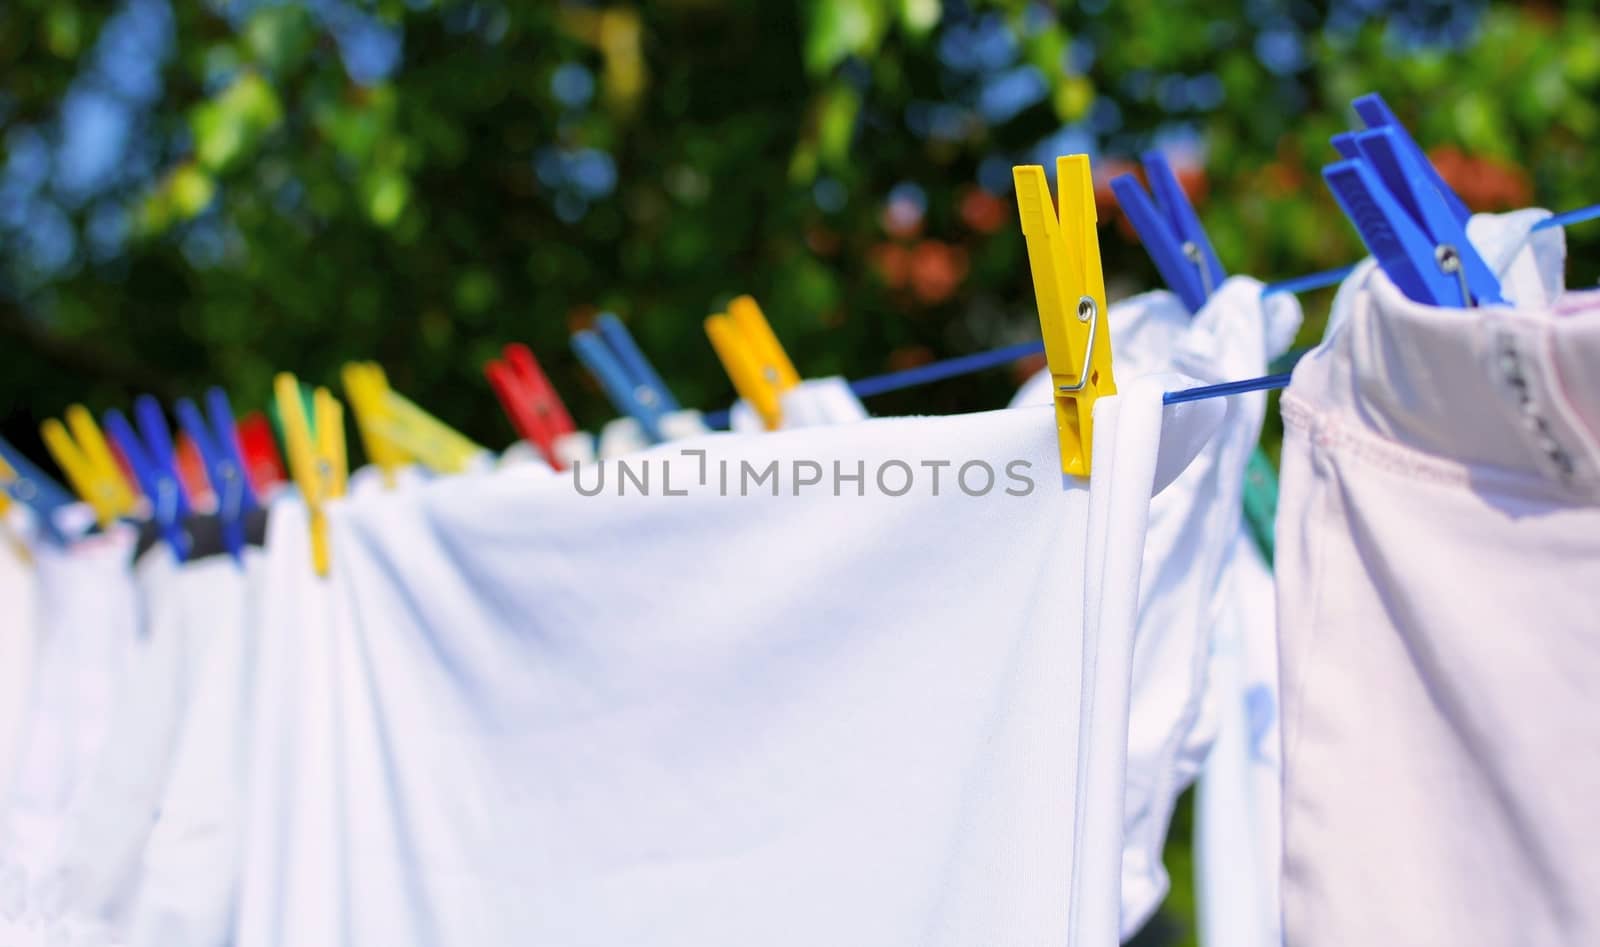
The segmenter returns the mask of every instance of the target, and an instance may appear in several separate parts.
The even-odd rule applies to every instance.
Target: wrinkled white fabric
[[[1239,529],[1224,567],[1223,610],[1216,624],[1210,665],[1208,695],[1217,735],[1197,785],[1194,817],[1200,941],[1210,947],[1272,947],[1283,943],[1279,905],[1279,866],[1281,862],[1281,766],[1277,633],[1273,576],[1247,529]]]
[[[128,562],[137,534],[131,529],[119,526],[61,549],[41,542],[33,548],[39,629],[30,704],[10,792],[0,816],[0,943],[20,942],[36,936],[59,916],[60,896],[49,882],[49,870],[57,854],[63,821],[76,796],[86,790],[114,719],[128,654],[135,639],[138,608]]]
[[[1162,856],[1173,805],[1197,775],[1216,734],[1216,718],[1204,715],[1213,633],[1227,605],[1229,553],[1240,530],[1244,470],[1264,422],[1265,394],[1255,393],[1216,400],[1227,412],[1218,433],[1178,477],[1151,502],[1143,563],[1132,688],[1122,889],[1122,935],[1129,936],[1148,920],[1170,886]],[[1118,381],[1161,371],[1179,371],[1194,379],[1187,384],[1208,384],[1259,376],[1290,344],[1302,318],[1298,302],[1290,295],[1261,296],[1262,283],[1238,276],[1224,282],[1200,311],[1191,316],[1175,295],[1161,290],[1119,302],[1108,315]],[[1048,371],[1042,371],[1020,389],[1012,404],[1048,403],[1052,396]],[[1251,608],[1270,619],[1273,603],[1269,586]]]
[[[1600,942],[1600,852],[1592,843],[1600,784],[1600,717],[1593,712],[1600,660],[1593,589],[1600,585],[1600,360],[1600,295],[1588,292],[1547,299],[1563,246],[1559,229],[1545,231],[1519,247],[1532,214],[1474,218],[1470,232],[1486,258],[1512,258],[1505,293],[1519,305],[1437,309],[1410,302],[1375,268],[1357,272],[1340,292],[1341,310],[1323,345],[1302,360],[1282,401],[1286,430],[1279,510],[1277,563],[1283,695],[1284,805],[1283,905],[1286,940],[1311,947],[1364,943],[1556,945]]]
[[[114,720],[88,786],[75,799],[64,820],[61,844],[48,878],[58,929],[80,939],[121,941],[141,879],[141,864],[172,775],[185,723],[192,720],[192,698],[204,685],[209,652],[219,638],[234,634],[242,616],[242,574],[231,558],[217,554],[179,564],[163,542],[142,553],[134,569],[143,614]]]
[[[12,780],[27,722],[29,704],[36,674],[35,660],[39,630],[35,606],[36,588],[32,558],[24,538],[26,534],[20,524],[0,524],[0,602],[5,604],[0,611],[0,802],[5,799]]]
[[[1116,933],[1126,692],[1145,515],[1169,443],[1200,444],[1223,418],[1220,404],[1162,413],[1162,380],[1129,383],[1097,413],[1093,484],[1061,477],[1052,416],[1043,408],[944,418],[888,419],[751,437],[714,435],[630,457],[631,480],[608,463],[604,490],[592,497],[597,469],[554,478],[498,474],[434,482],[411,494],[355,498],[332,507],[333,576],[311,578],[297,509],[277,508],[268,554],[260,688],[298,698],[257,717],[247,866],[236,944],[366,944],[1103,944]],[[740,462],[777,472],[752,489]]]
[[[633,454],[650,446],[650,442],[643,429],[636,420],[630,417],[618,417],[607,422],[602,428],[598,438],[598,455],[600,460],[608,460]]]
[[[845,379],[837,376],[815,379],[806,379],[780,395],[781,420],[779,430],[849,423],[866,419],[868,413]],[[730,430],[739,433],[758,433],[766,430],[764,422],[747,402],[740,400],[733,405],[730,414]]]
[[[632,417],[618,417],[604,424],[598,439],[598,460],[611,460],[637,453],[652,446],[644,427]],[[701,412],[684,409],[665,414],[661,419],[659,427],[663,439],[670,442],[700,436],[708,432]],[[564,458],[568,468],[577,462],[588,463],[596,460],[595,451],[585,451],[572,439],[558,445],[558,454]]]
[[[336,624],[341,618],[330,582],[313,573],[307,516],[299,496],[285,492],[271,506],[258,603],[254,682],[248,695],[247,780],[237,891],[230,942],[235,945],[332,945],[344,943],[337,921],[348,895],[342,858],[347,828],[338,807],[344,793],[336,747],[342,732],[335,708],[341,693],[334,658]],[[375,500],[403,495],[374,492],[365,495]],[[447,769],[432,775],[448,786]],[[521,467],[504,472],[514,478]]]
[[[205,610],[194,628],[197,659],[182,720],[177,731],[157,809],[139,863],[131,909],[126,912],[127,943],[147,947],[220,947],[227,943],[239,873],[244,798],[248,784],[249,714],[253,711],[262,552],[246,546],[242,565],[223,555],[186,567],[185,584]]]

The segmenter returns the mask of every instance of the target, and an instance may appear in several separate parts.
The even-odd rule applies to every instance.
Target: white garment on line
[[[1205,714],[1213,636],[1226,607],[1244,608],[1270,625],[1273,608],[1271,586],[1251,586],[1257,598],[1236,604],[1228,598],[1230,553],[1241,527],[1242,494],[1247,460],[1259,438],[1267,399],[1262,392],[1214,400],[1226,413],[1218,433],[1179,477],[1151,501],[1144,554],[1133,673],[1121,900],[1123,937],[1131,936],[1150,918],[1170,887],[1162,856],[1173,807],[1184,789],[1196,778],[1216,735],[1217,717]],[[1176,295],[1166,291],[1151,292],[1117,303],[1108,314],[1118,378],[1164,371],[1181,371],[1193,386],[1265,375],[1268,363],[1287,349],[1302,319],[1298,301],[1288,295],[1261,297],[1262,283],[1244,276],[1225,280],[1202,309],[1191,316]],[[1012,405],[1050,403],[1051,376],[1045,369],[1020,388]]]
[[[243,617],[243,574],[230,556],[214,555],[179,563],[163,542],[141,554],[134,571],[144,613],[116,717],[85,791],[79,793],[64,820],[62,841],[45,884],[48,894],[43,909],[54,936],[96,943],[123,940],[141,883],[147,846],[164,812],[162,803],[170,786],[186,728],[195,723],[193,697],[206,687],[211,648],[223,637],[236,634]]]
[[[15,516],[0,525],[0,602],[5,604],[0,610],[0,804],[6,799],[24,736],[35,675],[35,659],[39,629],[35,605],[36,589],[33,564],[25,541],[28,531],[22,516]]]
[[[126,924],[127,943],[139,947],[223,947],[227,942],[239,878],[251,716],[254,706],[260,579],[263,567],[261,550],[246,546],[242,568],[227,556],[206,559],[186,578],[203,582],[207,619],[198,630],[208,639],[194,678],[159,802],[159,819],[155,819],[140,859],[136,891]],[[288,694],[279,694],[280,702],[294,699]]]
[[[1539,211],[1472,219],[1473,244],[1502,272],[1513,307],[1433,308],[1406,300],[1381,271],[1368,267],[1346,281],[1325,343],[1301,360],[1282,402],[1286,426],[1276,562],[1284,696],[1284,923],[1288,942],[1309,947],[1363,943],[1564,945],[1600,942],[1600,862],[1593,802],[1600,794],[1600,722],[1593,696],[1600,669],[1594,590],[1600,577],[1600,293],[1558,294],[1565,240],[1559,228],[1529,235]]]
[[[1097,413],[1095,482],[1063,481],[1049,409],[877,421],[752,437],[716,435],[632,457],[634,477],[649,469],[651,497],[617,496],[617,463],[601,495],[582,497],[571,479],[496,475],[439,480],[410,495],[361,497],[332,506],[332,578],[310,576],[302,519],[291,504],[275,509],[264,598],[260,691],[299,696],[256,718],[249,844],[236,944],[780,944],[1103,944],[1116,935],[1120,821],[1079,806],[1121,811],[1126,687],[1145,509],[1153,489],[1178,474],[1222,419],[1217,403],[1160,408],[1165,379],[1131,381]],[[739,495],[743,460],[779,479]],[[865,476],[833,494],[832,463]],[[721,460],[733,462],[730,496],[720,496]]]
[[[1209,947],[1269,947],[1282,944],[1279,884],[1282,773],[1276,614],[1267,607],[1275,602],[1274,578],[1248,529],[1240,526],[1224,569],[1224,611],[1217,621],[1209,672],[1208,711],[1215,716],[1216,738],[1196,788],[1194,820],[1199,941]]]
[[[41,930],[56,903],[47,881],[48,869],[57,852],[63,820],[75,796],[84,791],[113,722],[128,655],[136,634],[137,608],[128,561],[137,534],[121,525],[61,549],[42,542],[33,546],[39,628],[30,704],[10,791],[0,811],[0,943],[19,941]]]
[[[781,430],[856,422],[868,418],[868,413],[845,379],[835,376],[815,379],[803,379],[800,384],[780,394]],[[732,406],[729,418],[729,429],[736,433],[758,433],[766,430],[764,423],[753,407],[741,399]]]
[[[345,832],[338,806],[345,792],[336,754],[342,726],[335,708],[342,692],[333,659],[336,599],[332,584],[312,571],[310,537],[303,503],[296,494],[285,492],[271,507],[257,609],[255,670],[248,714],[247,791],[244,799],[239,871],[228,944],[334,945],[344,942],[336,925],[346,896],[342,861]],[[395,499],[406,494],[373,492],[365,497]],[[527,468],[519,466],[499,475],[515,477]],[[336,546],[333,562],[343,559]]]

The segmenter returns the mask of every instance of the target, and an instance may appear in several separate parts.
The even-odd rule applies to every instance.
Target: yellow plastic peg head
[[[92,509],[101,528],[108,528],[119,517],[131,515],[137,502],[136,496],[117,464],[108,444],[92,414],[83,405],[72,405],[66,412],[67,425],[53,418],[42,423],[41,430],[44,443],[79,495]]]
[[[781,394],[799,384],[800,377],[756,301],[747,294],[732,300],[726,314],[712,315],[705,320],[706,332],[739,396],[754,408],[769,431],[781,425]]]
[[[1015,166],[1014,175],[1020,219],[1026,242],[1053,391],[1063,473],[1084,477],[1090,474],[1094,403],[1099,396],[1116,394],[1105,293],[1098,241],[1092,175],[1087,155],[1058,157],[1057,176],[1060,209],[1057,213],[1042,166]]]

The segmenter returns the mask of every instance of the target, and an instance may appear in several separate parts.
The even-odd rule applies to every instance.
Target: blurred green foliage
[[[14,0],[0,11],[0,108],[8,177],[25,177],[43,141],[45,166],[30,189],[0,181],[0,325],[18,344],[0,386],[8,433],[75,400],[109,407],[144,389],[170,396],[222,381],[242,406],[262,403],[274,370],[331,383],[342,360],[377,358],[401,390],[490,444],[510,438],[479,369],[504,341],[531,342],[585,422],[609,413],[568,352],[567,335],[601,308],[622,314],[685,403],[715,406],[729,396],[698,322],[736,292],[757,294],[804,373],[862,375],[1027,338],[1036,332],[1022,248],[1000,170],[1068,148],[1095,148],[1103,171],[1155,142],[1189,142],[1199,157],[1184,174],[1228,269],[1272,279],[1342,264],[1361,252],[1317,174],[1353,95],[1380,89],[1427,145],[1453,147],[1469,201],[1488,207],[1530,200],[1560,209],[1588,201],[1586,144],[1596,130],[1600,51],[1592,12],[1496,6],[1443,22],[1435,5],[1412,3],[1337,25],[1339,9],[1144,0],[1055,8],[1016,1],[960,5],[939,0],[821,0],[808,4],[674,0],[648,5],[393,2],[350,5],[96,3]],[[158,20],[157,91],[133,102],[109,173],[91,185],[70,181],[73,97],[117,91],[112,25],[134,15]],[[965,409],[997,405],[1014,379],[1002,374],[885,398],[878,411]],[[1154,272],[1109,204],[1101,210],[1106,271],[1123,293],[1157,284]],[[362,73],[353,21],[398,49],[390,66]]]
[[[44,144],[47,167],[31,189],[0,185],[0,324],[19,344],[0,385],[8,433],[77,399],[104,408],[145,389],[169,396],[222,381],[242,406],[262,403],[274,370],[331,383],[342,360],[376,358],[403,392],[490,444],[510,438],[479,369],[504,341],[529,341],[586,423],[609,413],[568,352],[567,335],[601,308],[622,314],[685,403],[715,406],[730,396],[698,324],[734,293],[755,293],[805,373],[862,375],[1027,338],[1036,333],[1023,251],[1000,170],[1071,147],[1097,150],[1103,172],[1155,142],[1186,141],[1197,156],[1185,176],[1226,267],[1270,279],[1336,266],[1360,256],[1359,243],[1326,194],[1318,173],[1353,95],[1380,89],[1426,145],[1454,147],[1469,201],[1488,207],[1530,200],[1561,209],[1588,201],[1586,144],[1596,130],[1600,51],[1593,13],[1545,7],[1493,7],[1458,16],[1416,3],[1337,23],[1340,10],[1240,2],[970,3],[935,0],[820,0],[807,4],[673,0],[642,6],[576,3],[176,4],[13,0],[0,13],[0,111],[8,172]],[[90,186],[66,180],[72,98],[117,85],[104,34],[132,15],[158,19],[157,90],[132,103],[111,173]],[[970,409],[998,404],[1014,379],[1003,373],[885,398],[878,411]],[[1101,209],[1106,272],[1122,293],[1157,284],[1154,272],[1109,204]],[[362,36],[384,38],[398,53],[387,67],[361,70]]]
[[[511,439],[480,368],[508,340],[531,343],[582,422],[594,426],[611,413],[568,351],[567,337],[601,309],[621,314],[684,403],[715,408],[732,394],[700,329],[700,320],[738,292],[756,294],[804,374],[864,375],[1037,336],[1031,289],[1008,192],[1009,166],[1088,147],[1106,174],[1154,144],[1190,153],[1182,173],[1227,269],[1271,280],[1345,264],[1363,251],[1319,179],[1353,96],[1380,90],[1475,208],[1579,207],[1600,195],[1590,146],[1600,125],[1600,32],[1590,5],[1133,0],[1056,5],[1018,0],[684,0],[522,3],[391,0],[310,3],[11,0],[0,6],[0,328],[7,345],[0,400],[6,435],[29,445],[37,421],[78,400],[102,410],[147,390],[169,398],[222,382],[240,408],[264,404],[275,370],[332,385],[344,360],[377,359],[398,389],[486,444]],[[1001,405],[1020,374],[999,372],[881,398],[877,413],[971,410]],[[1103,259],[1114,293],[1159,285],[1153,269],[1109,202],[1101,208]],[[1597,234],[1574,230],[1575,278],[1592,279]],[[1318,336],[1327,294],[1308,299],[1307,340]]]

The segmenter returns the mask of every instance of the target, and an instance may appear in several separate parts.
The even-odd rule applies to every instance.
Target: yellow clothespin
[[[275,395],[282,423],[292,477],[300,491],[309,513],[313,566],[318,575],[327,576],[330,558],[325,502],[345,494],[347,471],[346,448],[341,405],[326,388],[316,388],[313,401],[314,423],[306,418],[297,379],[290,373],[281,373],[275,377]]]
[[[715,314],[705,320],[705,329],[722,364],[739,395],[754,408],[769,431],[777,429],[782,420],[780,394],[800,384],[800,377],[753,297],[745,295],[732,300],[726,314]]]
[[[1020,219],[1026,241],[1053,390],[1063,473],[1084,477],[1090,475],[1093,407],[1098,396],[1116,394],[1103,274],[1099,252],[1093,185],[1089,160],[1085,154],[1058,157],[1057,176],[1060,210],[1057,217],[1042,166],[1017,166],[1013,169]]]
[[[83,405],[72,405],[66,412],[67,426],[55,419],[47,419],[40,428],[46,446],[77,492],[92,508],[101,527],[107,528],[120,517],[131,515],[138,499],[116,462],[106,440],[92,414]]]
[[[348,363],[343,370],[344,383],[354,409],[364,445],[373,461],[383,469],[386,483],[393,485],[393,470],[408,460],[413,460],[439,473],[456,473],[465,469],[486,450],[390,388],[382,368],[375,363]]]
[[[395,481],[395,471],[407,461],[406,453],[381,433],[384,413],[383,398],[388,386],[382,368],[372,363],[353,362],[345,364],[341,373],[345,391],[357,423],[358,432],[367,456],[381,470],[385,486],[393,488]]]

